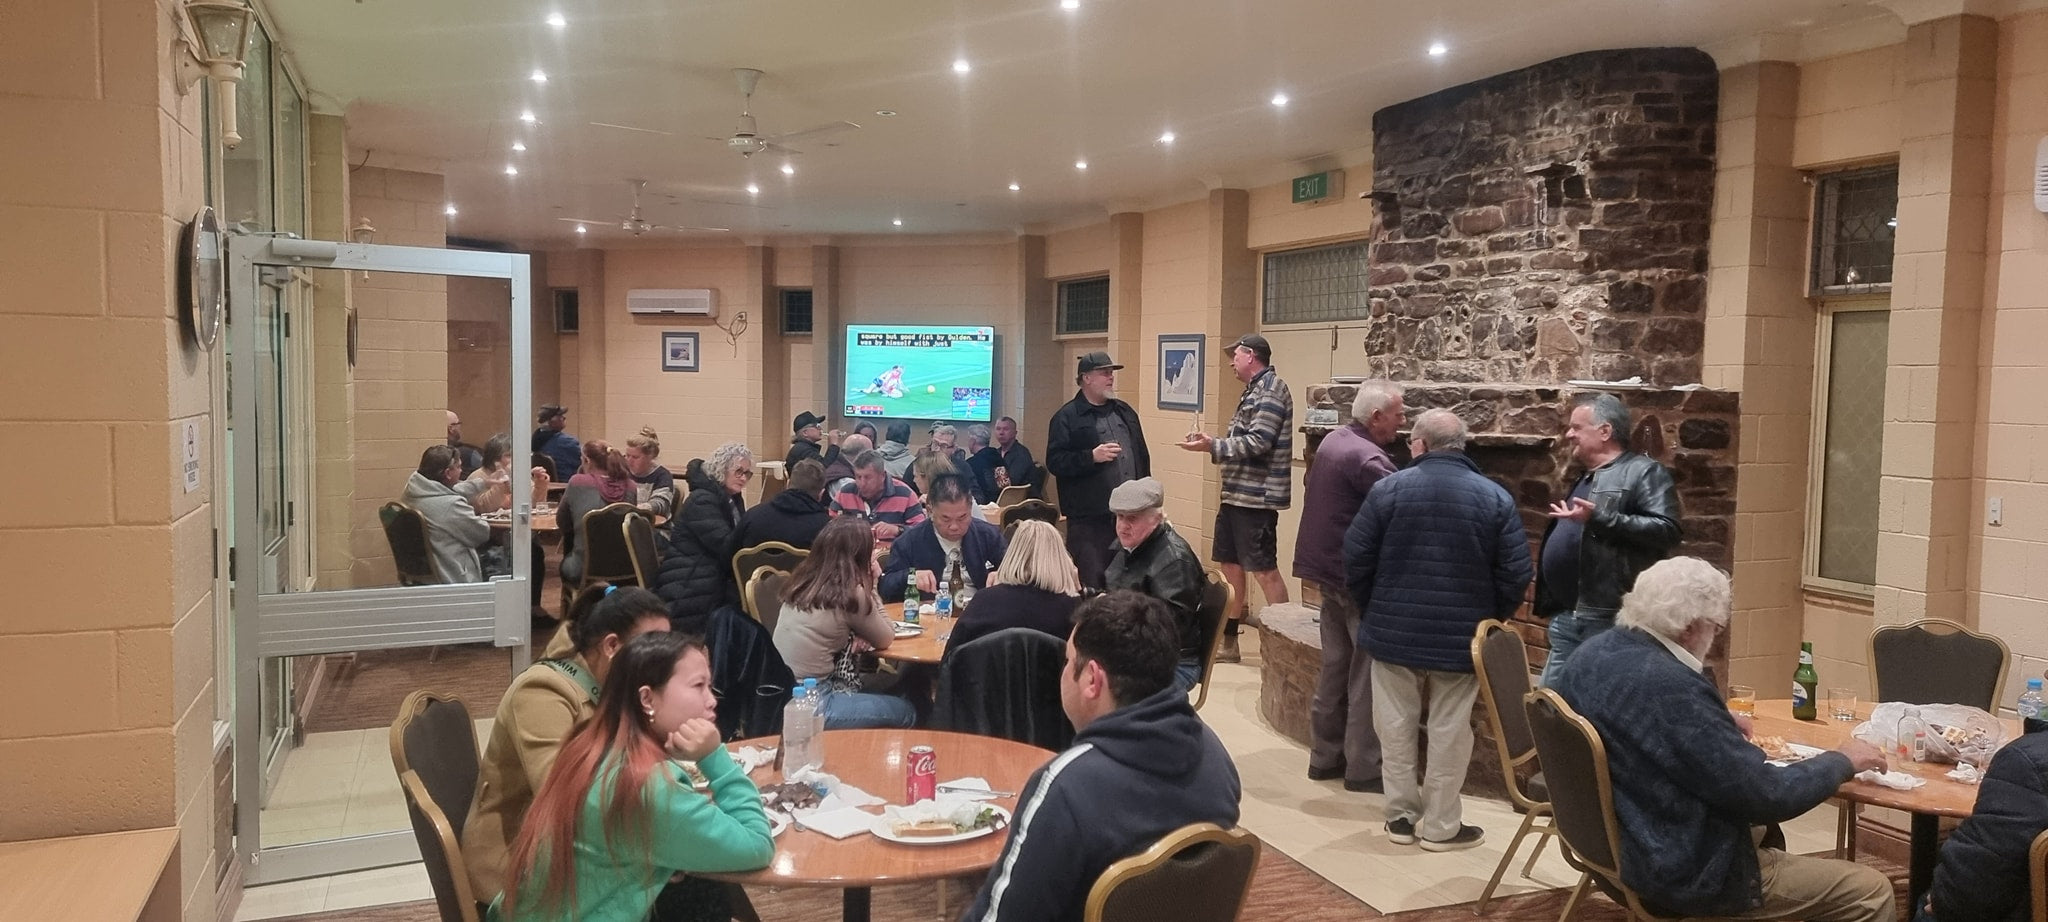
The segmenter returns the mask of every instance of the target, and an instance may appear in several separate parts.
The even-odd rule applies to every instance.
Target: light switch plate
[[[2002,497],[1990,497],[1988,501],[1988,524],[1993,527],[2002,526]]]

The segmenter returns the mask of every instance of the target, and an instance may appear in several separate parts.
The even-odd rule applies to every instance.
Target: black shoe
[[[1462,825],[1458,833],[1449,839],[1442,841],[1423,839],[1420,843],[1422,849],[1432,852],[1445,852],[1473,848],[1484,842],[1484,834],[1481,828],[1470,825]]]
[[[1347,778],[1343,784],[1344,789],[1349,792],[1368,793],[1384,793],[1382,779],[1377,778],[1366,780],[1353,780]]]
[[[1313,781],[1325,781],[1340,778],[1345,774],[1346,766],[1342,761],[1331,767],[1321,768],[1311,765],[1307,771],[1307,777]]]
[[[1397,819],[1386,822],[1384,827],[1388,835],[1389,840],[1395,844],[1404,845],[1416,844],[1417,839],[1413,822],[1407,819]]]

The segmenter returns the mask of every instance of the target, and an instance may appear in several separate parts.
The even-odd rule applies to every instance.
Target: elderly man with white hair
[[[1621,604],[1616,628],[1589,639],[1555,678],[1552,688],[1597,729],[1605,745],[1621,839],[1622,878],[1657,916],[1824,922],[1892,922],[1897,916],[1893,886],[1883,873],[1856,862],[1796,855],[1775,847],[1759,847],[1755,829],[1799,816],[1821,804],[1856,772],[1886,767],[1881,751],[1853,738],[1837,750],[1783,767],[1769,765],[1728,710],[1722,694],[1702,672],[1704,658],[1729,620],[1731,590],[1728,576],[1699,558],[1681,557],[1657,562],[1641,572]]]

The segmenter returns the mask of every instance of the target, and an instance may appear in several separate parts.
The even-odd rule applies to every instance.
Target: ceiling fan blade
[[[797,139],[860,129],[862,126],[856,123],[842,120],[823,124],[800,130],[769,136],[762,139],[772,142],[785,142]]]
[[[786,146],[782,144],[769,141],[762,141],[761,151],[766,152],[773,152],[792,155],[799,155],[803,153],[802,150]]]
[[[764,210],[775,210],[775,206],[755,203],[724,200],[692,199],[693,203],[708,205],[737,207]]]
[[[588,122],[589,125],[616,129],[634,132],[652,134],[662,136],[670,136],[671,132],[613,123],[595,122]]]
[[[721,227],[710,227],[663,225],[653,225],[651,229],[667,231],[695,231],[718,232],[729,232],[731,228]]]
[[[572,217],[558,217],[557,220],[567,222],[588,225],[593,225],[608,226],[619,223],[617,219],[596,219]]]

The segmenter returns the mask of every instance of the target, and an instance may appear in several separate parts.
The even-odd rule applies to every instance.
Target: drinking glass
[[[1730,685],[1727,697],[1727,706],[1732,713],[1748,717],[1754,717],[1756,690],[1752,687],[1744,685]]]
[[[1829,712],[1834,720],[1850,722],[1858,720],[1857,710],[1859,702],[1857,693],[1852,689],[1840,687],[1828,688],[1828,702]]]

